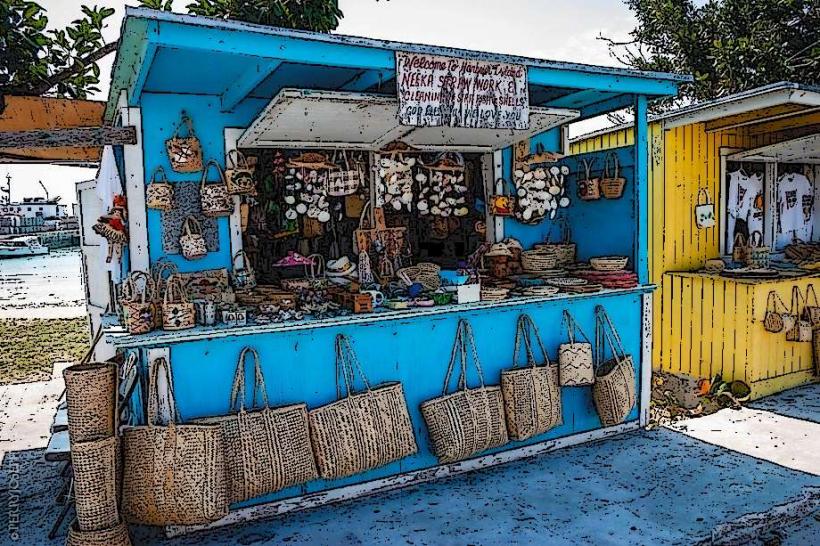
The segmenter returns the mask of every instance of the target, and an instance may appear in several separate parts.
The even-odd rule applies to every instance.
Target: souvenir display
[[[556,165],[548,166],[536,166],[530,170],[517,169],[512,173],[517,196],[516,200],[515,217],[519,222],[527,224],[537,224],[547,216],[554,220],[559,208],[567,208],[570,204],[570,200],[566,193],[565,178],[569,173],[569,167]]]
[[[173,185],[169,183],[163,167],[159,166],[154,171],[146,188],[146,207],[163,211],[168,211],[172,209],[174,204],[174,190]]]
[[[171,167],[175,172],[186,173],[197,172],[202,170],[203,165],[202,150],[200,142],[194,131],[193,124],[191,119],[183,109],[180,122],[176,125],[172,137],[165,142],[167,154]],[[180,133],[184,126],[187,136],[180,136]]]
[[[393,153],[380,159],[377,170],[378,175],[376,208],[388,207],[393,210],[403,210],[412,211],[414,198],[413,188],[414,184],[414,171],[417,161],[415,157],[405,157],[400,153]],[[420,173],[420,177],[427,178],[427,176]]]
[[[286,193],[284,200],[287,207],[285,217],[291,221],[301,216],[306,216],[323,224],[331,220],[330,207],[326,192],[329,174],[339,169],[337,165],[329,161],[325,155],[317,152],[305,152],[289,160],[287,164],[288,169],[284,180]]]
[[[217,162],[213,160],[209,160],[204,168],[200,183],[200,199],[202,214],[208,217],[215,217],[228,216],[234,211],[234,203],[229,191],[222,169]],[[212,182],[207,180],[208,174],[210,170],[216,170],[219,176],[219,180]]]
[[[432,215],[447,218],[452,216],[459,217],[466,217],[469,212],[466,202],[466,195],[468,188],[465,178],[465,169],[463,155],[456,153],[441,153],[432,164],[423,165],[428,172],[419,172],[415,177],[420,189],[417,204],[418,214],[422,216]]]

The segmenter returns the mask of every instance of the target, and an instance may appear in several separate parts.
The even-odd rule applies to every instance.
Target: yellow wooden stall
[[[811,282],[820,290],[820,279],[807,275],[797,278],[760,281],[732,279],[700,272],[706,260],[721,257],[721,244],[722,154],[752,149],[820,132],[820,93],[794,84],[777,84],[653,118],[649,128],[650,146],[650,280],[659,287],[653,298],[653,361],[656,369],[700,377],[710,377],[718,373],[726,379],[744,379],[752,388],[752,397],[757,398],[811,381],[814,377],[811,343],[786,342],[784,334],[770,334],[763,329],[762,323],[768,293],[774,289],[788,304],[792,286],[798,286],[803,293]],[[570,148],[573,154],[631,145],[634,138],[633,127],[626,125],[573,139]],[[716,227],[698,230],[693,211],[701,188],[707,189],[715,204]]]

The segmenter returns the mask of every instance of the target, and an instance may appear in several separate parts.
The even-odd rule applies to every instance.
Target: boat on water
[[[4,240],[0,240],[0,259],[31,256],[49,254],[49,247],[42,245],[37,237],[33,236],[25,236],[23,237],[17,237]]]

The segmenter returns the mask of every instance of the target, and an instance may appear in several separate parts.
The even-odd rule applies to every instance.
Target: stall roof
[[[435,150],[453,147],[463,151],[482,152],[498,150],[572,120],[579,116],[579,111],[533,107],[530,112],[530,126],[529,130],[470,129],[451,127],[413,127],[400,125],[396,115],[398,101],[396,97],[352,92],[318,91],[282,89],[239,139],[239,147],[281,147],[292,146],[301,148],[324,147],[370,150],[380,149],[392,141],[399,140],[420,150]]]
[[[820,135],[816,134],[740,152],[727,157],[732,161],[757,161],[787,163],[820,164]]]
[[[121,92],[126,91],[130,106],[139,105],[142,93],[190,93],[220,96],[223,111],[231,111],[247,99],[262,99],[269,102],[284,88],[377,93],[395,96],[395,53],[403,51],[527,65],[531,106],[579,110],[579,120],[592,117],[633,105],[637,94],[651,99],[675,95],[680,83],[691,81],[690,76],[533,59],[517,56],[278,28],[206,17],[176,14],[151,9],[127,8],[121,39],[112,76],[112,83],[105,117],[111,121]],[[266,104],[260,100],[260,111]]]

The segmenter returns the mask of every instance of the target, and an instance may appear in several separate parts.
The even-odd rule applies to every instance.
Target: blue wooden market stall
[[[334,343],[339,333],[349,337],[371,384],[401,381],[419,451],[398,461],[342,479],[313,481],[234,505],[229,515],[212,526],[303,508],[497,464],[637,428],[648,419],[651,361],[651,315],[648,264],[647,105],[653,100],[674,95],[686,77],[534,59],[440,47],[289,30],[130,8],[125,19],[106,112],[108,122],[136,127],[139,143],[122,147],[120,167],[127,206],[128,241],[122,252],[122,274],[151,270],[164,263],[182,275],[233,269],[236,253],[245,248],[259,276],[279,274],[263,265],[281,259],[249,234],[259,220],[255,210],[265,198],[232,196],[228,215],[203,219],[207,254],[188,260],[172,240],[181,228],[173,222],[174,213],[146,206],[146,190],[159,166],[180,200],[198,190],[203,171],[182,172],[170,162],[167,144],[179,127],[182,111],[191,120],[205,164],[211,159],[226,170],[226,155],[235,149],[260,158],[255,173],[260,180],[276,150],[325,151],[328,158],[347,152],[378,166],[387,145],[400,140],[424,162],[438,153],[461,152],[481,187],[468,214],[479,214],[481,241],[471,231],[463,240],[491,245],[513,237],[528,251],[563,227],[577,246],[577,263],[603,256],[626,256],[636,282],[604,286],[593,292],[524,293],[503,299],[407,308],[378,308],[369,313],[301,314],[282,321],[260,321],[249,315],[244,325],[212,324],[177,330],[159,329],[132,335],[102,309],[118,307],[110,289],[92,290],[98,301],[89,301],[94,326],[102,322],[108,348],[138,356],[142,380],[131,404],[134,423],[143,422],[149,362],[164,357],[170,365],[177,409],[183,421],[228,414],[236,361],[243,347],[253,347],[259,354],[272,407],[305,402],[310,410],[338,399]],[[534,319],[552,360],[568,336],[561,317],[567,309],[590,338],[596,330],[595,310],[604,307],[634,363],[637,401],[621,424],[603,427],[589,387],[561,387],[562,422],[544,434],[487,451],[457,463],[440,464],[432,451],[420,404],[440,395],[459,321],[467,320],[472,327],[486,384],[498,385],[501,370],[511,368],[517,320],[524,313]],[[500,127],[400,123],[396,112],[410,97],[401,93],[414,84],[396,62],[405,55],[518,68],[525,88],[513,90],[529,102],[514,107],[529,118]],[[508,193],[521,157],[551,151],[566,188],[567,204],[539,222],[521,222],[514,216],[489,214],[490,195]],[[566,157],[566,124],[633,107],[637,137],[632,148],[619,148],[615,159],[604,152]],[[624,189],[620,198],[585,200],[577,196],[578,181],[607,177],[603,167],[617,162]],[[293,249],[312,254],[321,243],[295,241]],[[420,235],[419,245],[433,262],[434,247]],[[108,283],[90,265],[89,284]],[[354,259],[349,241],[343,237],[340,255]],[[278,202],[269,209],[269,218],[288,206]],[[471,367],[467,383],[474,387],[479,379]],[[371,184],[377,186],[378,171],[368,170]],[[529,143],[529,149],[514,151],[519,142]],[[194,527],[172,527],[171,533],[187,531]],[[476,248],[462,248],[462,259]],[[388,224],[396,217],[388,208]],[[587,178],[584,162],[593,170]]]

